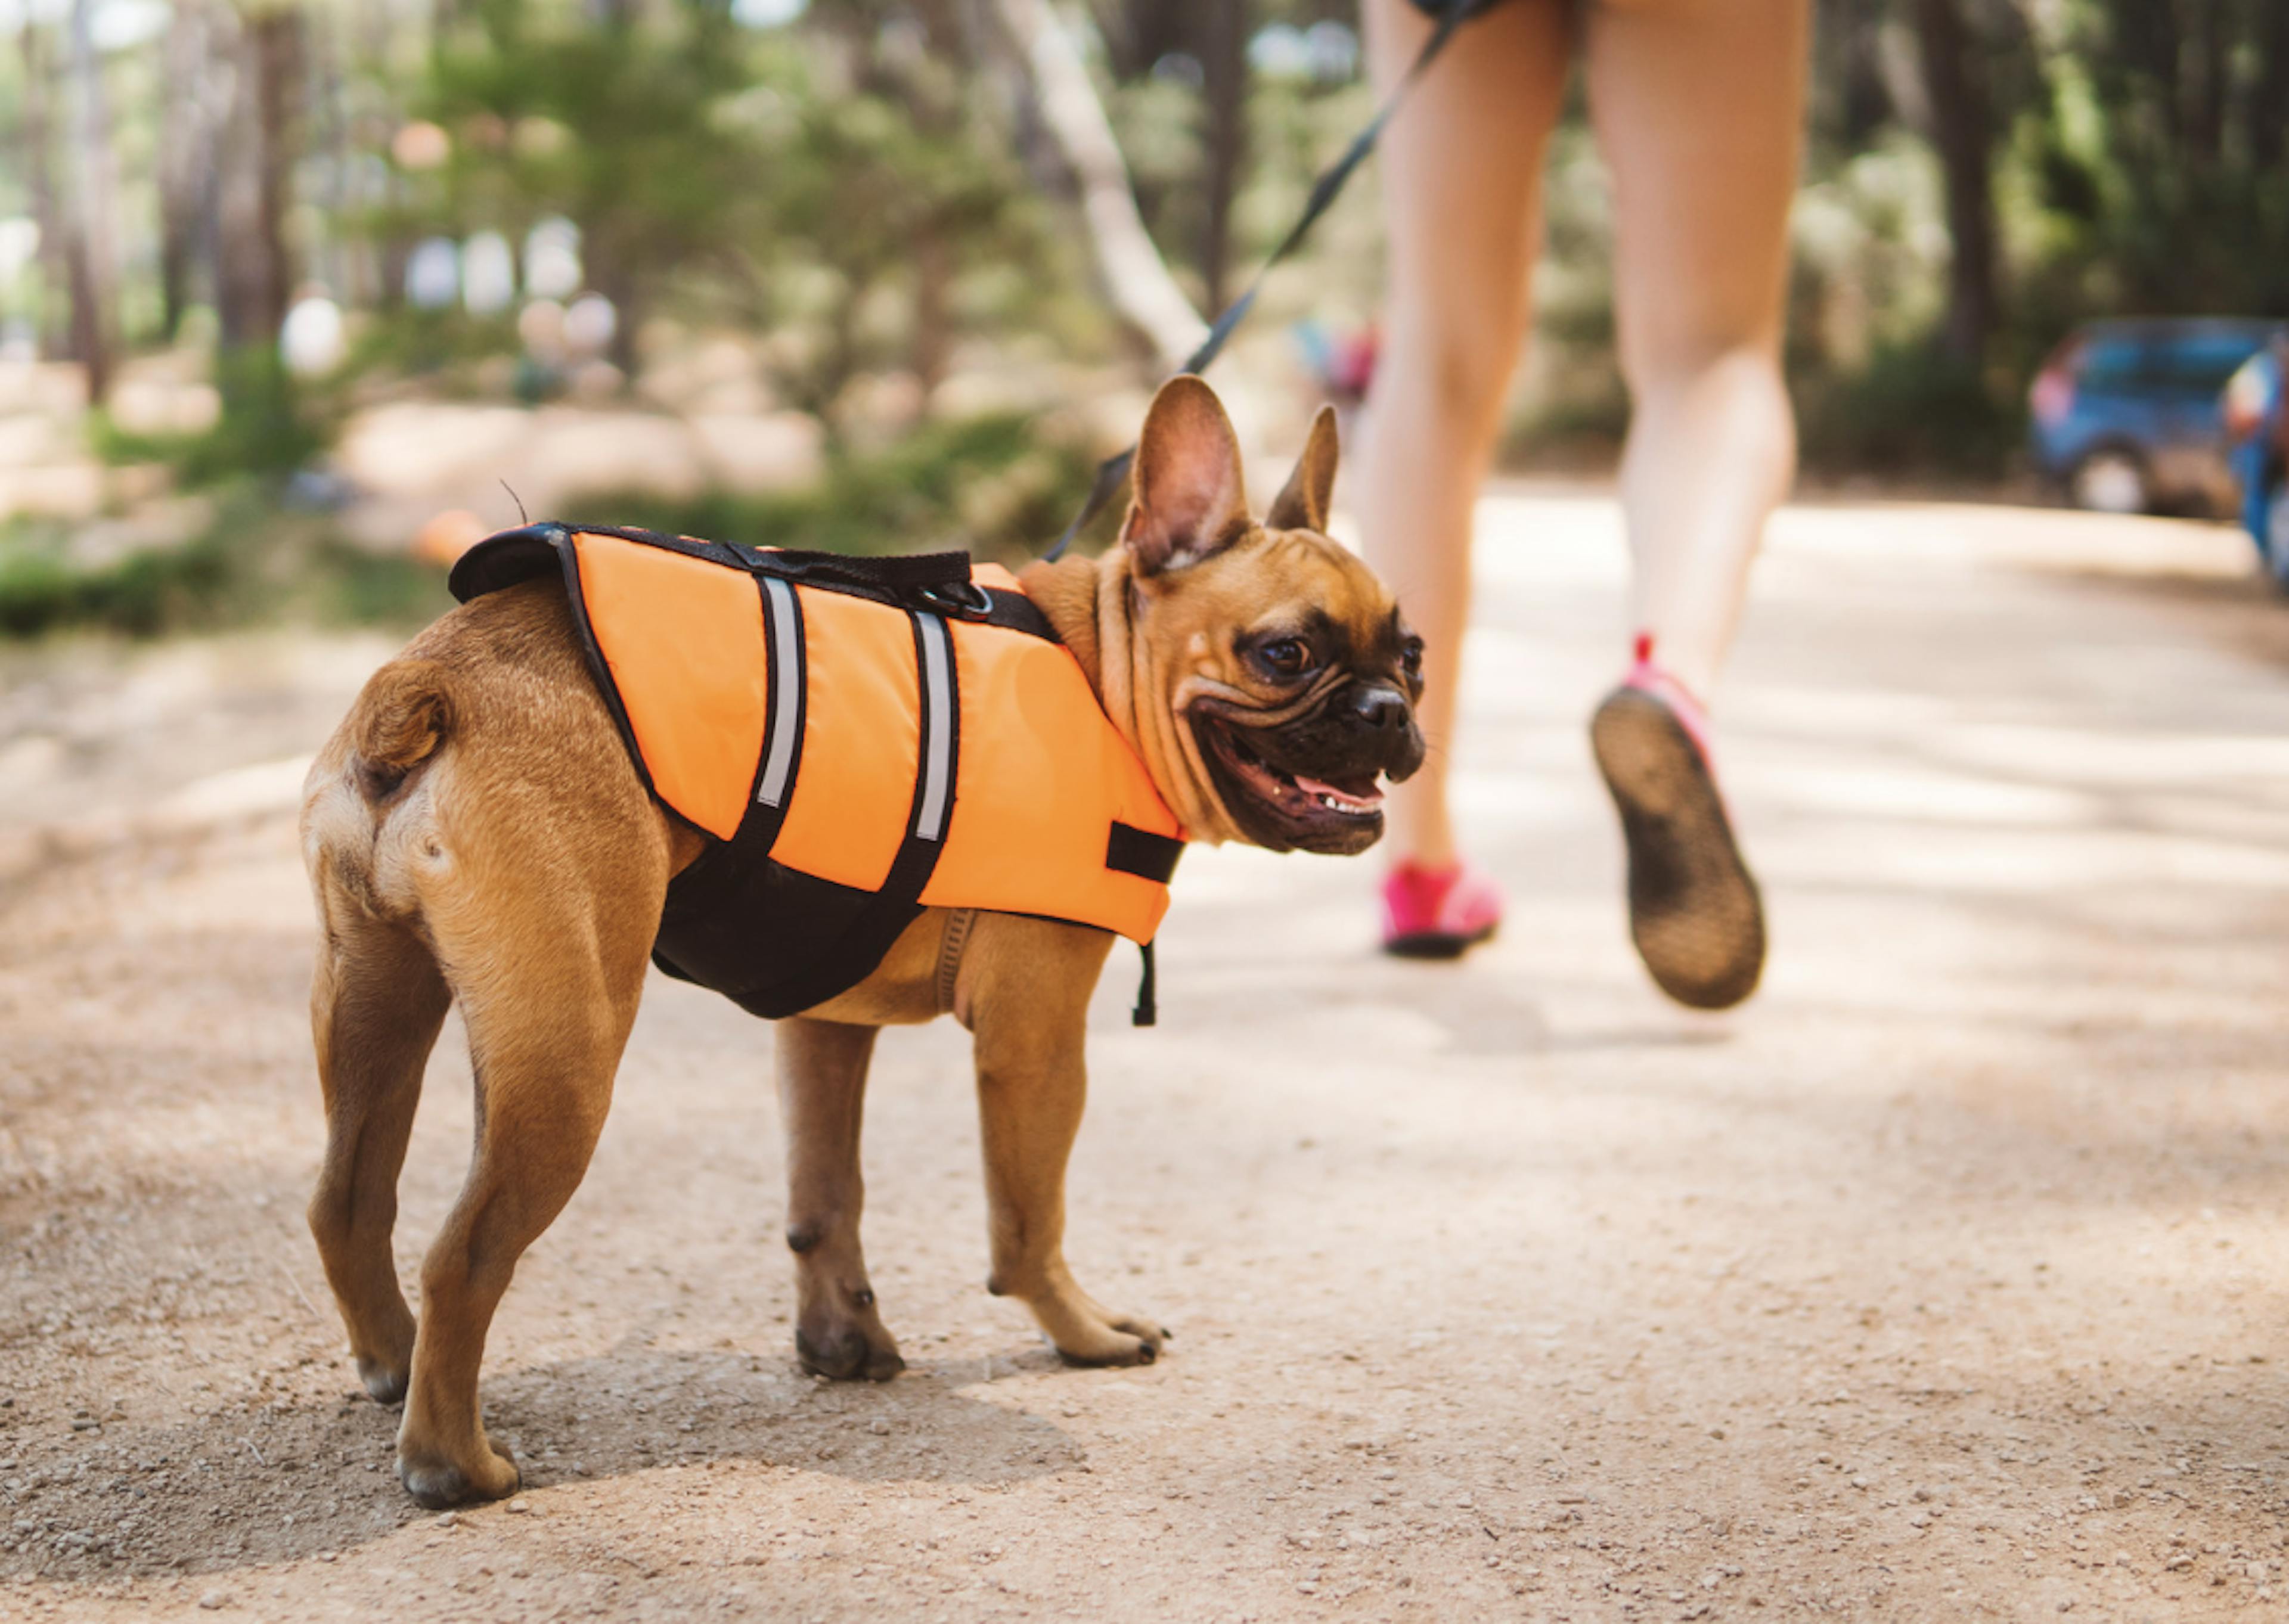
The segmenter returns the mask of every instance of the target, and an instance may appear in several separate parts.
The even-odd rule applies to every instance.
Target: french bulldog
[[[600,1134],[673,878],[709,844],[646,788],[586,663],[563,585],[533,579],[479,597],[440,618],[371,680],[307,776],[300,829],[321,924],[311,1008],[329,1137],[309,1219],[363,1385],[378,1401],[405,1404],[396,1445],[401,1482],[424,1507],[506,1496],[520,1485],[518,1467],[486,1437],[478,1398],[484,1339],[518,1259],[575,1192]],[[1121,543],[1101,557],[1031,565],[1018,577],[1190,840],[1344,855],[1366,850],[1382,833],[1380,779],[1404,779],[1421,764],[1421,647],[1384,584],[1325,532],[1338,450],[1332,411],[1320,411],[1293,475],[1260,522],[1248,513],[1235,434],[1210,388],[1184,376],[1159,390],[1141,432]],[[1153,1361],[1167,1333],[1149,1317],[1107,1309],[1075,1284],[1062,1254],[1065,1168],[1083,1109],[1086,1011],[1113,939],[1108,932],[1031,916],[929,908],[917,916],[863,983],[780,1023],[774,1048],[789,1163],[787,1232],[798,1281],[797,1351],[807,1369],[837,1378],[889,1379],[903,1364],[867,1277],[859,1236],[861,1099],[877,1031],[950,1014],[973,1034],[991,1221],[991,1292],[1019,1298],[1067,1361],[1097,1366]],[[479,1130],[466,1186],[423,1262],[419,1323],[400,1290],[391,1249],[397,1184],[429,1050],[456,1001],[471,1038]]]

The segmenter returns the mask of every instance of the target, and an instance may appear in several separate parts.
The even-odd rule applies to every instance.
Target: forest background
[[[1160,271],[1202,312],[1226,300],[1298,211],[1313,174],[1370,114],[1352,4],[1281,0],[13,0],[0,13],[0,629],[22,634],[88,620],[136,629],[289,610],[412,617],[442,602],[436,561],[524,502],[779,545],[900,550],[951,541],[1010,554],[1056,533],[1098,455],[1121,441],[1165,353],[1106,291],[1105,252],[1034,29],[1054,28],[1106,117]],[[2021,471],[2028,383],[2080,321],[2126,314],[2289,316],[2289,8],[2274,0],[1818,0],[1810,134],[1795,230],[1789,368],[1814,475],[1901,482],[2003,482]],[[1598,466],[1623,433],[1604,178],[1577,88],[1552,152],[1535,328],[1506,444],[1512,466]],[[1268,290],[1230,374],[1296,406],[1355,384],[1381,282],[1372,169]]]

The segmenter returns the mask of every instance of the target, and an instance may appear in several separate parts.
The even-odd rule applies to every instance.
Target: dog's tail
[[[400,658],[381,668],[369,681],[359,698],[350,729],[357,782],[370,797],[378,800],[391,794],[436,756],[454,730],[457,711],[454,675],[442,663],[420,658]]]

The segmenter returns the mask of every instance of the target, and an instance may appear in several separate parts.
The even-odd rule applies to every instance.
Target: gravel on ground
[[[1372,951],[1374,863],[1194,852],[1161,945],[1160,1026],[1128,1027],[1135,957],[1117,952],[1095,1011],[1092,1104],[1073,1172],[1071,1257],[1089,1290],[1175,1328],[1169,1357],[1137,1371],[1062,1369],[1013,1306],[987,1298],[976,1129],[961,1033],[946,1023],[884,1039],[870,1097],[868,1254],[910,1370],[883,1387],[824,1384],[795,1368],[767,1028],[704,992],[655,980],[586,1185],[522,1267],[488,1350],[487,1414],[527,1472],[515,1501],[443,1516],[418,1511],[392,1475],[393,1415],[362,1397],[301,1217],[323,1135],[304,1011],[312,926],[291,825],[298,768],[387,645],[368,635],[14,650],[0,675],[0,1619],[1326,1620],[2266,1619],[2288,1608],[2289,1091],[2281,1087],[2289,890],[2289,622],[2221,528],[1964,506],[1837,503],[1782,515],[1718,715],[1727,791],[1767,888],[1775,956],[1759,997],[1719,1019],[1667,1007],[1632,961],[1620,908],[1620,847],[1583,730],[1625,646],[1623,545],[1603,493],[1519,486],[1489,496],[1458,784],[1467,827],[1513,899],[1503,937],[1456,967],[1389,961]],[[468,1063],[451,1026],[434,1062],[404,1182],[399,1254],[409,1281],[457,1186],[471,1128]]]

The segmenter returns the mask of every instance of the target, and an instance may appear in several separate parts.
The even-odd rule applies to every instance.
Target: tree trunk
[[[68,200],[65,252],[70,291],[72,350],[84,370],[88,403],[99,407],[107,397],[116,361],[116,176],[108,102],[92,38],[92,0],[76,0],[69,17],[73,191]]]
[[[1100,33],[1105,36],[1108,67],[1116,82],[1126,83],[1144,76],[1165,53],[1187,48],[1189,13],[1203,0],[1119,0],[1113,4],[1095,8]],[[1223,0],[1204,0],[1207,4],[1223,4]]]
[[[2261,171],[2278,171],[2289,166],[2289,6],[2269,0],[2260,7],[2259,47],[2263,60],[2250,111],[2251,149],[2254,164]],[[2277,179],[2277,186],[2289,180],[2289,175]]]
[[[1245,0],[1208,0],[1200,30],[1207,124],[1203,153],[1203,194],[1205,205],[1200,267],[1210,313],[1221,311],[1227,302],[1232,212],[1246,150],[1247,21]]]
[[[953,345],[952,292],[957,262],[953,233],[960,227],[932,212],[917,222],[913,237],[912,326],[907,365],[920,385],[925,413],[929,398],[949,370]],[[961,137],[963,111],[961,92],[975,77],[974,62],[961,20],[952,0],[917,0],[913,8],[923,26],[929,59],[960,66],[960,79],[926,71],[901,73],[898,92],[908,106],[917,131],[928,141],[953,143]]]
[[[933,222],[918,232],[913,242],[913,333],[908,360],[926,402],[946,376],[953,349],[952,318],[950,296],[953,280],[953,255],[945,228]]]
[[[227,349],[275,345],[293,290],[293,268],[285,228],[300,134],[303,18],[299,7],[283,6],[247,17],[241,32],[236,89],[227,139],[218,248],[218,299],[222,339]]]
[[[1204,338],[1208,326],[1171,276],[1138,211],[1128,170],[1085,64],[1044,0],[995,0],[997,15],[1024,60],[1046,127],[1079,181],[1084,220],[1098,264],[1117,309],[1151,343],[1161,365],[1176,366]]]
[[[19,37],[25,87],[22,142],[29,204],[39,233],[37,260],[40,269],[39,349],[44,357],[70,354],[68,330],[58,319],[58,312],[70,309],[69,275],[64,254],[65,234],[51,169],[51,67],[42,36],[28,8]]]
[[[614,324],[605,357],[621,372],[626,387],[635,385],[640,362],[639,330],[647,314],[647,289],[630,267],[609,231],[592,231],[583,221],[582,245],[589,283],[613,306]]]
[[[193,297],[192,281],[212,213],[215,147],[215,20],[205,0],[178,0],[166,43],[161,147],[156,161],[160,231],[159,259],[163,335],[171,343]]]
[[[1996,316],[1996,230],[1990,166],[1992,116],[1990,86],[1978,41],[1967,28],[1959,0],[1915,0],[1914,11],[1931,113],[1931,137],[1942,160],[1952,248],[1945,331],[1946,352],[1958,362],[1974,366],[1982,362]]]
[[[1838,60],[1840,138],[1847,150],[1858,150],[1872,144],[1874,137],[1894,112],[1883,77],[1880,42],[1882,8],[1877,0],[1836,0],[1827,9]]]
[[[2113,9],[2120,20],[2113,45],[2119,59],[2150,78],[2156,87],[2166,153],[2174,155],[2183,135],[2182,36],[2176,12],[2176,0],[2120,0]],[[2131,114],[2131,108],[2113,109],[2117,116]]]
[[[2186,141],[2190,152],[2213,169],[2222,160],[2227,109],[2230,93],[2230,51],[2224,14],[2225,0],[2208,0],[2197,9],[2191,62],[2193,82],[2187,97]]]

